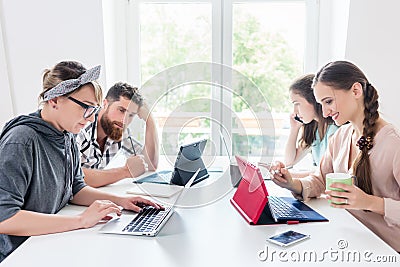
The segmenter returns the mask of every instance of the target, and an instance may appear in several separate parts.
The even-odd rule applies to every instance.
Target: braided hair
[[[337,61],[326,64],[317,74],[314,79],[313,88],[318,81],[337,90],[350,90],[354,83],[360,83],[363,89],[364,105],[363,134],[358,141],[357,145],[360,150],[353,164],[353,173],[356,177],[355,184],[367,194],[372,194],[373,192],[371,180],[371,174],[369,156],[368,151],[373,147],[375,134],[376,134],[376,123],[379,118],[378,106],[379,107],[377,90],[369,83],[365,75],[358,67],[351,63],[346,61]]]

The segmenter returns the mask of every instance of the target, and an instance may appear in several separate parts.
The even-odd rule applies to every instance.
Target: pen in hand
[[[280,169],[284,169],[288,170],[293,168],[293,166],[288,166]],[[273,174],[276,174],[281,173],[280,170],[273,170]]]
[[[132,138],[131,133],[129,128],[127,128],[128,136],[129,139],[131,144],[134,155],[134,156],[138,155],[136,153],[136,150],[135,150]]]
[[[263,167],[269,170],[271,175],[280,173],[280,170],[271,170],[271,168],[273,164],[271,163],[258,162],[258,165],[261,167]],[[293,165],[290,165],[283,168],[288,170],[293,168]]]

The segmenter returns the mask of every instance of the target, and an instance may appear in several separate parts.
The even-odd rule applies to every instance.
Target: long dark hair
[[[369,159],[368,150],[372,148],[376,131],[376,123],[379,117],[378,107],[379,109],[377,90],[368,81],[365,75],[358,67],[351,63],[346,61],[337,61],[326,64],[316,75],[314,81],[314,85],[319,82],[331,87],[336,90],[350,90],[355,83],[360,83],[363,89],[364,103],[363,135],[358,142],[358,146],[360,151],[353,164],[354,175],[356,176],[356,185],[366,193],[373,194],[371,179],[370,163]]]
[[[293,82],[289,88],[289,91],[299,95],[305,99],[309,103],[314,106],[314,110],[318,118],[319,121],[313,120],[309,123],[303,125],[303,135],[300,137],[299,142],[300,145],[304,145],[306,147],[310,147],[316,138],[316,132],[319,127],[325,128],[324,134],[325,134],[328,124],[333,124],[333,120],[329,117],[327,118],[323,118],[322,107],[320,104],[316,102],[312,87],[314,76],[314,74],[308,74],[297,79]],[[320,139],[324,138],[321,135]]]

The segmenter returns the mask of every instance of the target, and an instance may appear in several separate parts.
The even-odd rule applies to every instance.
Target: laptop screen
[[[302,202],[297,200],[292,197],[275,197],[269,196],[261,173],[258,167],[240,157],[236,156],[237,163],[242,174],[243,178],[231,202],[239,211],[246,220],[251,224],[268,224],[272,223],[269,217],[273,217],[274,222],[281,222],[290,221],[294,222],[323,221],[328,221],[325,217],[320,214]],[[268,201],[270,205],[266,205]]]
[[[260,171],[257,167],[238,156],[235,156],[241,173],[243,178],[239,185],[237,190],[232,200],[233,200],[236,207],[241,209],[242,216],[251,223],[256,223],[258,220],[268,200],[268,194]]]
[[[246,179],[249,185],[249,192],[253,192],[260,188],[261,192],[263,192],[265,196],[269,196],[261,173],[258,167],[238,156],[235,156],[238,164],[239,169],[242,175],[243,179]]]

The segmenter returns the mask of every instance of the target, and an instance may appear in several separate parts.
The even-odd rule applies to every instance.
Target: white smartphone
[[[310,235],[308,235],[297,232],[291,230],[279,234],[277,235],[272,236],[268,238],[267,237],[267,241],[279,245],[283,247],[286,247],[306,239],[310,238]]]

